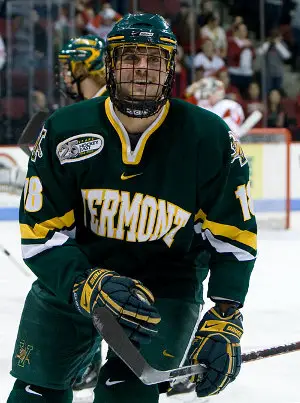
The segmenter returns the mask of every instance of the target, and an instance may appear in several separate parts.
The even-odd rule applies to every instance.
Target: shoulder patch
[[[230,131],[228,132],[229,136],[231,145],[231,162],[232,164],[235,160],[239,160],[241,167],[245,165],[248,162],[246,157],[243,151],[241,144],[239,140],[236,136],[232,131]]]
[[[45,137],[47,133],[47,130],[43,127],[36,141],[31,154],[31,161],[35,162],[37,158],[42,158],[43,156],[42,148],[41,147],[42,141]]]
[[[104,146],[104,139],[101,135],[93,133],[84,133],[69,138],[61,142],[57,145],[56,152],[58,158],[61,164],[63,164],[81,161],[92,157],[96,155],[101,152]]]

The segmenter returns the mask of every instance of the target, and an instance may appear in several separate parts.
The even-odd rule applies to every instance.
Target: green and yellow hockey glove
[[[199,326],[189,352],[189,358],[194,365],[200,363],[205,364],[207,370],[203,377],[194,376],[189,380],[196,383],[196,392],[198,397],[203,397],[217,394],[225,388],[230,382],[234,381],[240,371],[241,363],[241,355],[240,340],[243,334],[242,320],[242,316],[238,309],[230,306],[224,314],[217,305],[205,314]]]
[[[107,307],[116,317],[125,330],[131,340],[143,344],[149,343],[151,339],[157,332],[157,325],[161,319],[159,313],[153,305],[154,298],[151,292],[139,281],[127,277],[121,276],[116,272],[98,268],[86,271],[86,275],[79,278],[73,289],[73,299],[78,310],[84,315],[91,316],[92,312],[95,307]]]

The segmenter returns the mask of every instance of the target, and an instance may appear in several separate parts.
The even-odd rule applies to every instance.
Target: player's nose
[[[147,55],[142,55],[141,57],[140,55],[138,62],[135,67],[137,69],[147,69],[148,67],[148,60]]]

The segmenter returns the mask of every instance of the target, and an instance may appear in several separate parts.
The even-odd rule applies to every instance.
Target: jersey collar
[[[104,86],[91,98],[94,98],[99,97],[103,95],[107,89],[106,86]]]
[[[155,121],[147,128],[141,136],[134,150],[132,152],[129,136],[125,128],[122,123],[116,115],[114,111],[112,102],[108,97],[105,102],[105,108],[106,114],[110,122],[116,131],[120,139],[122,146],[122,159],[124,164],[135,165],[139,164],[141,160],[144,150],[147,141],[153,132],[154,132],[161,126],[165,119],[168,113],[170,106],[169,101],[164,105],[159,115]]]

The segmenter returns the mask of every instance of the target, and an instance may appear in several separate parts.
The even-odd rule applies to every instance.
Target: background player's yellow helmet
[[[60,82],[63,86],[63,92],[73,99],[83,99],[80,88],[80,82],[89,76],[91,77],[101,86],[105,86],[105,44],[104,40],[94,35],[80,36],[82,37],[72,38],[61,50],[58,56],[60,68],[60,75],[62,79]],[[70,85],[66,84],[64,78],[63,70],[65,66],[66,73],[72,78]],[[74,92],[71,85],[76,83],[78,91]]]
[[[177,41],[167,22],[160,16],[156,14],[144,14],[128,14],[115,25],[107,37],[106,46],[107,51],[106,66],[107,87],[112,101],[119,111],[130,117],[144,118],[153,115],[166,103],[170,96],[175,72],[175,57],[177,46]]]

